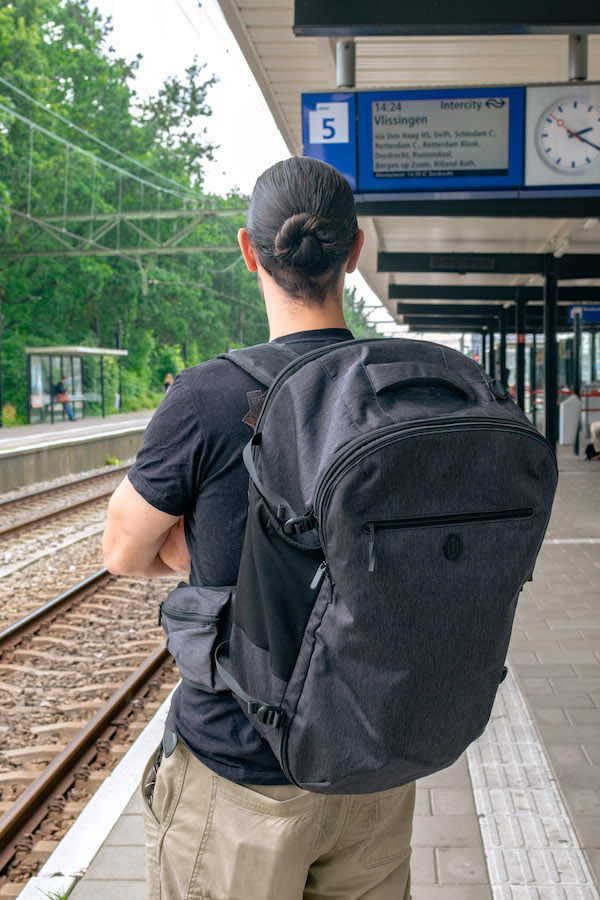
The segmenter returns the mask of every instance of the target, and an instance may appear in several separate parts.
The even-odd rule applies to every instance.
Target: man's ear
[[[349,256],[345,271],[349,274],[355,271],[360,253],[364,242],[364,233],[362,229],[358,229],[355,236],[353,246]]]
[[[255,273],[258,267],[256,259],[253,250],[251,246],[246,228],[240,228],[237,235],[239,245],[246,265],[249,271]]]

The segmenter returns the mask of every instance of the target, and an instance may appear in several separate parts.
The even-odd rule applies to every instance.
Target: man
[[[372,795],[315,795],[288,783],[267,742],[254,729],[230,693],[208,694],[183,682],[174,695],[161,753],[143,774],[150,900],[197,898],[204,900],[359,900],[409,900],[409,860],[414,784]],[[115,573],[154,576],[189,572],[192,584],[229,585],[236,582],[247,511],[248,475],[240,458],[259,413],[264,387],[228,360],[212,360],[179,374],[147,429],[144,445],[131,471],[110,501],[104,544],[107,567]],[[343,274],[354,271],[364,237],[357,227],[353,197],[347,183],[334,169],[316,160],[294,159],[275,165],[258,180],[248,212],[247,229],[241,229],[238,238],[247,268],[256,273],[266,306],[271,340],[283,343],[299,354],[353,337],[342,315]]]
[[[65,375],[61,375],[60,381],[55,388],[55,393],[58,400],[62,405],[65,412],[70,421],[74,421],[75,417],[72,405],[69,398],[67,383],[67,379]]]

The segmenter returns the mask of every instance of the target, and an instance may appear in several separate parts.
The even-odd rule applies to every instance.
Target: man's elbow
[[[105,566],[111,574],[118,575],[130,575],[137,574],[133,570],[134,561],[128,553],[122,542],[110,540],[105,533],[102,547]]]

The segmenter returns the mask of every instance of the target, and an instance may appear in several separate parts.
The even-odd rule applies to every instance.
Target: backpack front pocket
[[[175,659],[183,681],[198,689],[209,692],[225,691],[229,689],[217,673],[215,663],[215,652],[220,643],[226,639],[229,628],[229,613],[234,589],[230,587],[205,587],[182,583],[160,604],[159,619],[167,638],[167,648]]]

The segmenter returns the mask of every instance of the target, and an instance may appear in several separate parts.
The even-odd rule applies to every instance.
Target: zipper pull
[[[368,569],[369,573],[373,573],[375,569],[376,556],[375,533],[375,527],[373,523],[369,523],[370,538],[369,539],[369,558]]]
[[[158,608],[158,626],[160,627],[162,623],[162,608],[164,601],[163,601],[159,603]]]
[[[323,561],[318,568],[314,576],[310,585],[310,590],[317,590],[319,589],[326,574],[328,574],[328,567],[327,562]]]

